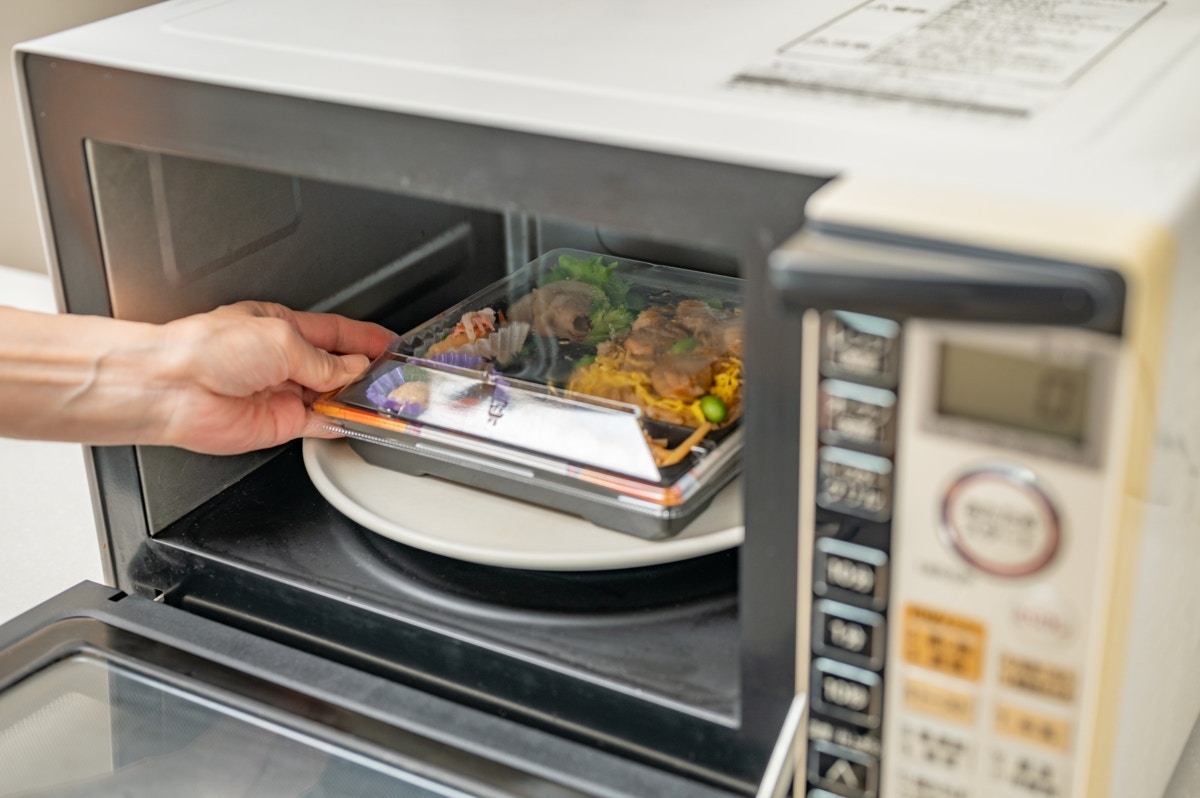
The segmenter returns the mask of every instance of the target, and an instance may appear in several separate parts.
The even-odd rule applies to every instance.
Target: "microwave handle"
[[[1077,264],[1033,261],[1013,258],[953,257],[931,252],[927,261],[911,250],[897,250],[894,260],[875,251],[864,257],[812,249],[802,246],[786,246],[770,256],[770,281],[786,312],[799,315],[808,310],[845,310],[898,319],[917,318],[1071,326],[1119,334],[1124,303],[1124,280],[1113,271]]]

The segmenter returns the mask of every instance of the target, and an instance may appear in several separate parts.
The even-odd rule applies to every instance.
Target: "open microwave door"
[[[532,796],[579,798],[586,796],[643,795],[715,798],[733,794],[568,741],[236,630],[167,605],[91,583],[82,583],[0,627],[0,797],[109,795],[402,796],[409,798]]]

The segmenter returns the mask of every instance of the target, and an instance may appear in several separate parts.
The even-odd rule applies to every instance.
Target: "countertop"
[[[37,442],[0,438],[0,569],[0,624],[82,580],[104,581],[82,447],[78,444]],[[0,265],[0,305],[50,312],[56,310],[49,277]]]

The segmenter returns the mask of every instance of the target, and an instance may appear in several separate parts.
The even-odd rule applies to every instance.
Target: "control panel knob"
[[[1052,561],[1060,545],[1061,533],[1060,517],[1053,502],[1028,469],[1006,466],[988,466],[970,471],[957,479],[947,492],[943,504],[942,533],[953,550],[975,568],[992,575],[1011,578],[1028,576],[1039,572]]]

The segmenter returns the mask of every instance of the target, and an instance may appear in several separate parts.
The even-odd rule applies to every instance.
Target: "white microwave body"
[[[1200,651],[1199,535],[1200,357],[1195,307],[1200,294],[1200,1],[1019,4],[957,0],[625,4],[378,0],[333,5],[312,0],[171,0],[130,14],[19,46],[16,55],[32,160],[37,174],[39,109],[25,89],[24,59],[75,64],[223,92],[295,100],[466,130],[597,146],[609,157],[641,157],[807,178],[820,185],[794,221],[800,232],[769,259],[780,293],[813,262],[847,266],[827,273],[853,287],[843,303],[808,307],[802,288],[772,309],[774,324],[801,331],[800,357],[780,367],[799,382],[798,439],[780,444],[799,463],[794,495],[767,497],[797,517],[796,594],[776,598],[797,616],[795,690],[811,700],[796,743],[797,793],[817,798],[1095,798],[1158,794],[1200,712],[1200,687],[1190,675]],[[254,139],[233,117],[206,127],[209,163],[238,165],[239,152],[224,144]],[[1062,296],[1099,298],[1106,307],[1022,307],[1022,286],[1044,299],[1061,275],[1083,275]],[[354,168],[327,177],[371,188],[372,166],[406,141],[371,142]],[[48,255],[64,307],[62,245],[52,228],[46,180],[38,179]],[[664,230],[702,200],[680,191],[652,208]],[[961,281],[990,288],[964,304],[938,301],[940,287]],[[774,220],[727,235],[749,251],[779,231]],[[84,145],[115,164],[139,141]],[[158,132],[150,162],[190,143]],[[560,188],[570,175],[527,175],[529,185]],[[293,183],[254,176],[290,203]],[[528,217],[504,217],[504,236],[523,234]],[[471,174],[435,199],[453,205]],[[500,144],[494,169],[522,162]],[[847,517],[875,538],[835,528]],[[106,108],[83,104],[90,121],[105,121]],[[1003,293],[1009,305],[970,303]],[[889,296],[893,279],[909,293]]]

